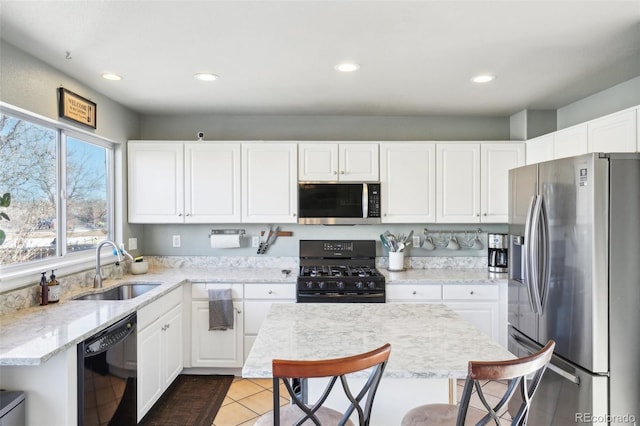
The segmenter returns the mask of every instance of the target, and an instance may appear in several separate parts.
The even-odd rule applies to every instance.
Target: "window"
[[[0,247],[0,264],[3,268],[65,258],[95,249],[99,241],[113,238],[113,177],[111,172],[114,148],[112,144],[92,135],[59,126],[52,122],[18,114],[0,112],[0,196],[7,192],[11,194],[11,205],[1,210],[11,219],[0,221],[0,227],[5,233],[5,241]]]

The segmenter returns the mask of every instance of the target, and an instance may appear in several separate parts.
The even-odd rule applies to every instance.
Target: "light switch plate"
[[[413,247],[418,248],[420,247],[420,236],[413,236],[412,239],[412,243]]]
[[[128,250],[137,250],[137,238],[129,238],[128,241]]]
[[[181,247],[181,239],[180,235],[173,235],[172,239],[172,243],[174,248],[177,248]]]

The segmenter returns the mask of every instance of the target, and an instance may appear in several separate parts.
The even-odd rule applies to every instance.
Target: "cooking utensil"
[[[268,225],[264,230],[262,235],[260,237],[260,241],[259,246],[257,250],[257,254],[262,254],[263,252],[264,245],[265,245],[269,237],[269,235],[271,231],[271,225]]]
[[[278,225],[272,233],[267,240],[263,249],[262,253],[264,254],[268,249],[274,242],[276,239],[278,235],[280,228]]]

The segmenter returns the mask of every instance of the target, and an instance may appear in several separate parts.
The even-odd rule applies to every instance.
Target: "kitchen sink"
[[[74,298],[74,300],[125,300],[135,298],[157,287],[161,283],[123,283],[100,292],[82,295]]]

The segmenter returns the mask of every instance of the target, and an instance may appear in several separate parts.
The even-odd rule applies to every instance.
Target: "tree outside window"
[[[108,160],[108,149],[74,137],[66,137],[61,130],[5,114],[0,115],[0,194],[11,193],[11,204],[4,211],[12,220],[1,222],[6,236],[5,242],[0,247],[0,265],[14,265],[95,248],[96,244],[110,234],[108,215],[109,203],[107,166]]]

